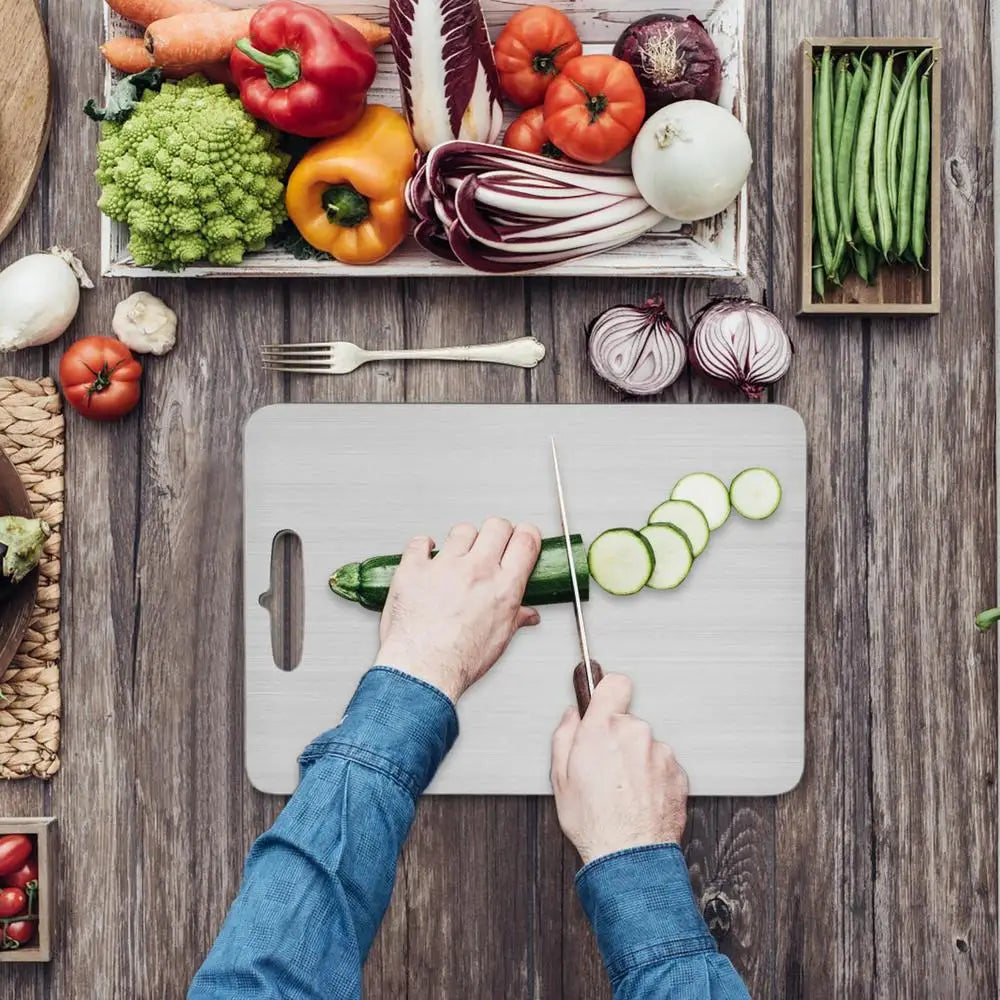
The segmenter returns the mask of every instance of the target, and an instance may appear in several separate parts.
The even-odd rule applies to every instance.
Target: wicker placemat
[[[40,575],[35,607],[29,627],[14,659],[0,679],[0,691],[6,699],[0,701],[0,778],[51,777],[59,768],[60,715],[61,705],[59,688],[60,624],[59,586],[64,487],[64,423],[61,400],[52,379],[0,378],[0,444],[17,470],[27,490],[36,516],[44,519],[53,527],[39,566]]]

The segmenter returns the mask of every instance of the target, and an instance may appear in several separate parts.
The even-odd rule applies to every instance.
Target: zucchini
[[[648,524],[640,529],[640,533],[652,547],[655,562],[654,571],[646,583],[647,587],[657,590],[666,590],[675,588],[686,578],[694,562],[694,555],[688,538],[682,530],[671,524],[663,523]]]
[[[588,560],[590,575],[604,590],[617,596],[624,596],[638,593],[648,583],[654,571],[655,559],[652,546],[640,533],[628,528],[613,528],[605,531],[594,540],[589,549]]]
[[[729,489],[717,476],[708,473],[700,472],[684,476],[675,485],[670,495],[671,499],[687,500],[701,509],[711,530],[716,530],[728,519],[731,508]]]
[[[382,610],[394,573],[401,559],[399,554],[372,557],[362,562],[354,562],[343,565],[333,573],[329,580],[330,589],[336,594],[371,610]],[[542,539],[540,554],[528,581],[523,601],[524,605],[535,606],[559,603],[573,603],[572,581],[569,574],[564,537]],[[589,575],[586,550],[581,535],[573,534],[571,540],[578,587],[581,601],[587,601],[589,594]]]
[[[782,493],[780,482],[771,471],[761,468],[748,468],[737,474],[732,481],[729,491],[732,507],[745,518],[753,520],[762,520],[771,516],[777,509],[781,501]]]
[[[672,525],[682,531],[689,541],[693,555],[697,557],[703,552],[709,541],[710,529],[705,515],[697,505],[687,500],[667,500],[653,510],[648,519],[649,524],[660,523]]]

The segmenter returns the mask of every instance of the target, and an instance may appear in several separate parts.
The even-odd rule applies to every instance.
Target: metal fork
[[[367,351],[350,342],[332,342],[308,344],[275,344],[262,346],[261,350],[264,369],[270,371],[323,374],[346,374],[369,362],[387,360],[430,360],[491,362],[526,368],[534,368],[545,355],[545,347],[539,340],[531,336],[500,343],[468,346],[423,349]]]

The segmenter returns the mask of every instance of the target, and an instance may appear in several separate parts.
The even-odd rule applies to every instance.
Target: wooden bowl
[[[17,586],[6,603],[0,605],[0,676],[4,672],[16,653],[29,624],[35,603],[39,572],[37,567]],[[0,448],[0,516],[13,515],[30,518],[35,516],[26,490],[14,466],[4,452]]]

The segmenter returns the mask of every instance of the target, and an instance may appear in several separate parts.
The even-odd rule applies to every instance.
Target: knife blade
[[[555,440],[553,435],[550,439],[561,525],[565,544],[572,589],[575,618],[582,659],[574,671],[574,687],[581,717],[585,712],[594,693],[595,687],[603,675],[600,665],[591,659],[582,608],[575,562],[566,509],[565,501]]]

